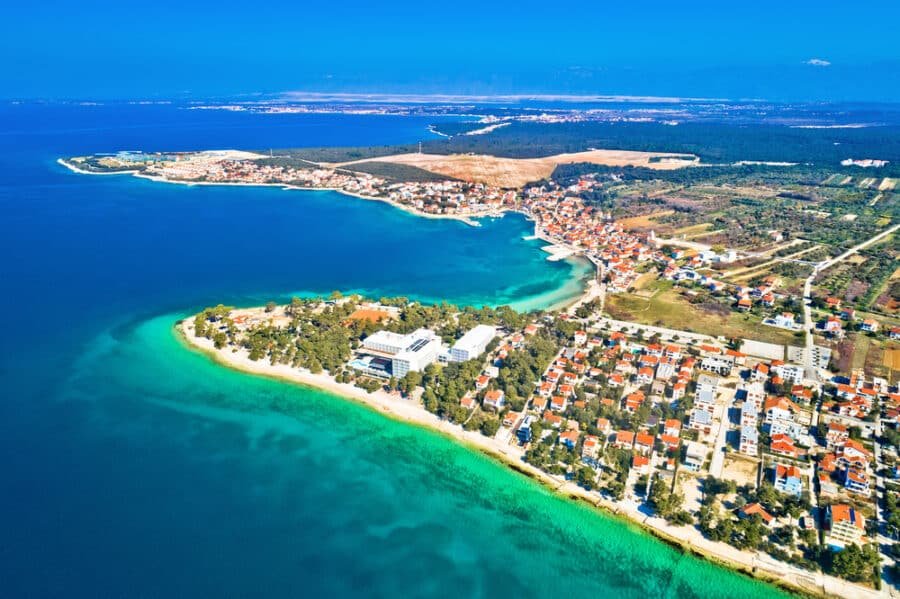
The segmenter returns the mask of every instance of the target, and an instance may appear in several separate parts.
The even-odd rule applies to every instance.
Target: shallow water
[[[3,596],[141,596],[145,597],[361,595],[388,596],[537,596],[615,592],[618,596],[759,597],[779,595],[774,589],[681,554],[616,520],[555,497],[531,481],[436,434],[386,419],[360,406],[316,391],[229,371],[182,347],[171,328],[176,319],[204,305],[221,302],[248,305],[301,293],[344,289],[473,303],[547,305],[576,293],[584,265],[546,262],[539,243],[520,239],[531,231],[524,219],[508,216],[475,229],[455,222],[418,219],[381,203],[360,201],[337,194],[257,189],[163,185],[126,177],[93,177],[74,175],[54,163],[56,156],[126,148],[181,149],[411,142],[426,136],[424,119],[216,114],[162,107],[90,107],[0,109],[0,247],[5,255],[0,302],[5,325],[0,340],[0,447],[6,482],[0,500]]]

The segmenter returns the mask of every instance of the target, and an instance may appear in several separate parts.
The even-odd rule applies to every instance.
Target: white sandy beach
[[[139,171],[133,170],[128,170],[105,172],[99,172],[87,171],[79,168],[73,164],[59,157],[56,162],[61,165],[78,174],[93,175],[125,175],[123,174],[137,175]]]
[[[241,371],[301,384],[356,401],[391,418],[419,426],[427,427],[503,462],[568,497],[581,500],[639,524],[666,541],[733,569],[813,595],[870,598],[898,596],[891,589],[876,591],[816,572],[810,572],[791,565],[778,562],[763,554],[740,551],[729,545],[708,540],[694,527],[675,527],[660,518],[646,516],[631,500],[614,502],[558,477],[554,477],[524,462],[522,447],[486,437],[477,431],[467,431],[428,412],[418,402],[382,391],[370,393],[352,385],[339,383],[326,374],[315,374],[285,365],[273,365],[266,361],[251,361],[246,351],[216,350],[211,340],[194,336],[193,319],[185,319],[178,328],[187,343],[224,365]],[[281,183],[199,182],[170,180],[164,177],[145,175],[137,171],[123,171],[108,173],[85,171],[60,158],[58,163],[80,174],[127,174],[160,182],[187,185],[215,185],[268,186],[308,191],[334,191],[361,199],[385,202],[416,216],[459,220],[476,227],[478,223],[465,216],[427,214],[384,198],[367,196],[338,189],[298,187]],[[601,288],[593,280],[580,297],[565,303],[573,305],[601,296]],[[556,243],[536,231],[536,237],[551,243]]]
[[[211,340],[194,336],[193,318],[186,318],[180,324],[179,330],[188,344],[208,355],[221,364],[241,371],[275,378],[307,386],[358,402],[391,418],[419,426],[427,427],[505,463],[567,497],[582,501],[640,525],[662,539],[685,550],[730,568],[796,591],[819,596],[852,597],[872,599],[896,596],[890,590],[876,591],[816,572],[806,571],[791,565],[778,562],[762,553],[742,551],[729,545],[708,540],[694,527],[669,525],[665,520],[642,513],[634,502],[627,499],[614,502],[564,479],[550,475],[524,461],[524,452],[521,447],[487,437],[476,431],[467,431],[426,411],[419,402],[382,391],[370,393],[353,385],[338,383],[325,373],[315,374],[283,364],[273,365],[266,361],[251,361],[244,350],[234,351],[230,348],[217,351]]]

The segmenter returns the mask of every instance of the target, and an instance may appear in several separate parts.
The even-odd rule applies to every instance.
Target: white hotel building
[[[495,327],[487,325],[477,325],[462,336],[452,347],[450,351],[450,360],[454,362],[462,362],[476,358],[486,351],[487,346],[497,334]]]
[[[411,371],[422,371],[427,365],[436,362],[442,349],[441,339],[432,330],[422,328],[405,335],[383,330],[375,333],[365,339],[362,344],[365,352],[390,358],[392,375],[398,378],[402,377]]]

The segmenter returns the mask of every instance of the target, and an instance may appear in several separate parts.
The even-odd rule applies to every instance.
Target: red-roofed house
[[[550,425],[551,427],[556,428],[560,428],[563,422],[563,417],[556,414],[548,410],[544,410],[542,417],[543,421]]]
[[[680,444],[680,438],[672,436],[666,434],[662,434],[659,438],[661,442],[665,445],[667,450],[676,450]]]
[[[757,503],[750,503],[741,508],[738,512],[739,519],[749,518],[755,515],[759,516],[765,525],[769,526],[774,521],[774,517],[765,510],[761,504]]]
[[[654,440],[654,436],[643,432],[639,432],[635,435],[634,450],[642,454],[648,454],[653,451]]]
[[[849,430],[846,425],[836,422],[829,422],[826,437],[826,446],[830,451],[834,451],[839,448],[843,447],[844,443],[849,439]]]
[[[632,462],[632,469],[639,475],[644,475],[649,474],[650,466],[650,458],[643,455],[634,455]]]
[[[837,549],[842,549],[850,544],[859,544],[865,533],[865,520],[862,514],[847,504],[835,504],[826,507],[825,522],[827,531],[826,536],[826,543]]]
[[[847,468],[843,474],[843,480],[845,488],[849,491],[858,494],[866,496],[870,496],[869,479],[865,471],[854,468]]]
[[[794,445],[793,439],[787,435],[783,434],[771,435],[770,448],[770,452],[777,454],[796,458],[803,452]]]
[[[616,448],[625,449],[631,449],[634,443],[635,433],[630,431],[618,431],[615,436],[614,445]]]
[[[645,395],[639,391],[635,391],[624,398],[623,405],[625,410],[632,413],[637,411],[643,403],[645,399]]]
[[[560,445],[561,444],[569,448],[570,450],[575,448],[577,444],[579,436],[579,432],[576,430],[571,430],[563,432],[559,436]]]
[[[647,385],[653,382],[654,376],[654,372],[652,368],[645,366],[646,367],[641,367],[638,371],[636,380],[639,385]]]
[[[499,410],[505,405],[505,395],[503,391],[494,389],[496,390],[490,390],[485,393],[484,402],[484,407]]]
[[[598,418],[596,422],[596,426],[600,434],[608,437],[611,432],[611,424],[609,420],[605,418]]]
[[[803,488],[802,483],[802,477],[800,471],[796,466],[790,465],[776,464],[773,473],[773,485],[776,490],[799,497],[802,493]]]
[[[677,419],[667,419],[664,424],[664,428],[663,430],[664,434],[674,437],[678,437],[681,431],[682,425],[681,421]]]
[[[557,412],[565,410],[567,406],[568,402],[566,396],[553,396],[550,400],[550,409]]]
[[[601,445],[600,439],[598,437],[591,435],[587,435],[583,443],[582,450],[582,457],[590,459],[596,459]]]

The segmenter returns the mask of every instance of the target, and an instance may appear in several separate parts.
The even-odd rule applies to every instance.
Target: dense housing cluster
[[[875,583],[880,559],[874,544],[882,534],[895,534],[900,520],[895,502],[880,500],[874,489],[898,477],[896,452],[900,393],[888,381],[858,373],[821,382],[807,378],[803,365],[760,355],[766,344],[735,347],[726,340],[612,321],[599,314],[596,300],[563,313],[521,315],[505,308],[461,309],[450,306],[427,306],[399,298],[374,301],[336,295],[329,300],[295,300],[289,305],[246,310],[211,308],[196,317],[193,329],[225,351],[244,352],[253,359],[287,364],[389,396],[392,401],[412,402],[465,430],[478,431],[550,475],[571,481],[624,509],[650,508],[667,526],[693,526],[701,535],[742,549],[762,551],[803,568],[819,569],[860,582]]]
[[[720,181],[706,188],[710,175],[595,172],[572,166],[552,178],[514,190],[458,180],[357,171],[331,165],[288,163],[255,155],[207,153],[152,155],[126,153],[83,160],[79,167],[102,170],[136,169],[144,175],[185,182],[264,184],[336,190],[386,201],[422,215],[467,218],[517,211],[534,222],[534,236],[546,241],[550,261],[578,255],[594,263],[598,275],[584,301],[564,312],[521,314],[509,309],[427,306],[401,298],[370,301],[358,297],[304,300],[252,310],[208,309],[191,322],[193,334],[219,349],[313,374],[418,406],[452,426],[482,434],[505,453],[624,511],[653,514],[650,526],[683,528],[740,550],[756,551],[806,570],[820,570],[863,584],[880,585],[880,568],[895,568],[895,541],[900,530],[898,457],[900,393],[892,374],[900,369],[900,325],[893,281],[898,250],[890,217],[882,223],[873,206],[892,214],[894,179],[868,177],[850,194],[847,180],[819,179],[814,192],[780,191],[770,206],[769,187],[733,189]],[[848,213],[839,201],[849,197],[864,212]],[[631,212],[622,215],[623,198],[636,200]],[[744,226],[733,214],[738,213],[754,217]],[[835,217],[847,231],[830,232]]]

